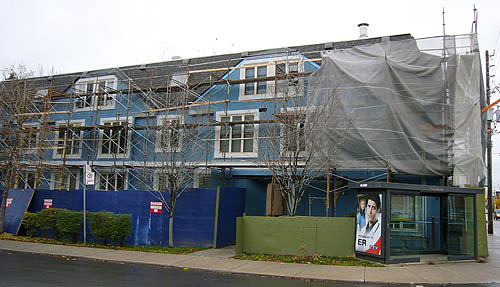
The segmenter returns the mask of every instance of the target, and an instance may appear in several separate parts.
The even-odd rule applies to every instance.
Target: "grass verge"
[[[353,266],[379,267],[383,267],[383,265],[378,263],[368,261],[359,259],[352,257],[342,257],[322,256],[318,255],[308,256],[303,257],[303,256],[280,255],[258,254],[249,254],[243,253],[232,257],[236,259],[259,261],[279,262],[288,263],[312,264],[323,265]]]
[[[93,243],[89,243],[85,244],[81,243],[74,243],[67,241],[58,241],[54,239],[39,237],[16,236],[6,233],[2,233],[0,236],[0,240],[8,240],[39,243],[52,244],[72,246],[84,247],[88,247],[108,249],[123,250],[133,251],[152,252],[157,253],[180,254],[188,254],[207,249],[205,248],[183,247],[175,247],[171,248],[167,246],[123,246],[125,247],[110,245],[105,245]]]

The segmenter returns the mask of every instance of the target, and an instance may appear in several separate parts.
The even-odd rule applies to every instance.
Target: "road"
[[[164,268],[152,266],[114,263],[64,257],[55,257],[17,252],[0,251],[0,286],[69,286],[73,287],[86,286],[118,286],[122,287],[133,286],[208,286],[220,287],[231,286],[271,286],[275,287],[294,286],[305,286],[312,287],[317,286],[356,287],[365,286],[369,287],[382,286],[416,286],[414,285],[397,285],[352,283],[342,282],[330,282],[295,280],[280,278],[219,273],[191,270],[185,270],[178,268]],[[473,287],[500,286],[500,284],[478,284],[476,285],[466,285]]]

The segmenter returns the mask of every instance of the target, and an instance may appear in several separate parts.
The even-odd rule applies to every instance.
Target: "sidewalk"
[[[230,248],[204,250],[190,255],[181,255],[115,250],[34,243],[4,240],[0,240],[0,250],[4,250],[61,256],[68,256],[117,262],[135,263],[205,270],[221,272],[285,277],[324,280],[383,283],[409,283],[434,284],[453,283],[457,284],[478,283],[500,283],[500,235],[488,235],[489,255],[488,263],[464,262],[449,262],[437,264],[414,264],[392,265],[384,267],[332,266],[251,261],[230,259],[234,254],[234,249]]]

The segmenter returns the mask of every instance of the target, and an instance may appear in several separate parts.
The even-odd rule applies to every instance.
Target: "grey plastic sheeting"
[[[326,101],[336,100],[329,113],[337,115],[319,129],[315,140],[321,143],[323,150],[331,150],[332,142],[324,138],[342,136],[344,140],[333,142],[340,146],[334,156],[335,160],[319,156],[315,158],[318,164],[329,161],[339,168],[389,169],[394,172],[418,175],[453,175],[455,184],[461,186],[468,184],[477,185],[484,176],[483,146],[481,140],[481,103],[484,99],[480,92],[480,65],[478,52],[467,55],[451,55],[445,58],[421,52],[415,40],[387,41],[378,44],[354,47],[349,49],[328,51],[323,54],[322,67],[308,78],[308,106],[327,106]],[[348,130],[343,136],[338,130]]]

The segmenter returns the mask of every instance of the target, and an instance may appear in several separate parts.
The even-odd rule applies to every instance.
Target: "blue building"
[[[300,109],[311,104],[307,97],[321,95],[326,79],[345,79],[335,87],[341,100],[336,107],[349,108],[352,133],[346,136],[337,162],[322,166],[321,170],[307,186],[295,215],[328,216],[343,216],[354,213],[357,205],[355,191],[348,188],[349,183],[376,181],[448,186],[481,185],[483,178],[483,150],[481,114],[474,110],[474,124],[466,127],[462,136],[456,127],[461,120],[459,106],[454,96],[484,105],[480,81],[480,71],[475,74],[460,73],[464,67],[478,64],[473,59],[461,57],[476,51],[471,40],[473,35],[453,38],[455,43],[465,39],[472,43],[465,48],[454,47],[456,54],[449,54],[438,38],[433,38],[433,46],[424,50],[426,39],[416,41],[410,34],[362,39],[195,58],[75,73],[28,79],[29,87],[33,92],[30,103],[26,104],[24,168],[16,175],[15,188],[78,190],[83,188],[83,167],[88,163],[96,173],[95,190],[163,190],[173,170],[181,168],[187,170],[185,184],[195,187],[240,187],[246,189],[246,215],[278,215],[286,212],[277,190],[272,185],[272,173],[267,164],[272,159],[277,161],[284,152],[308,153],[308,124]],[[416,207],[426,203],[402,200],[399,210]],[[429,82],[428,74],[441,81],[445,75],[454,75],[441,82]],[[463,94],[459,87],[463,81],[471,83]],[[405,99],[404,103],[391,105],[396,97]],[[356,123],[373,124],[368,131]],[[396,76],[390,74],[398,64],[400,70]],[[328,57],[332,58],[331,67],[324,64]],[[389,81],[376,75],[392,75]],[[383,65],[371,65],[381,59],[385,60]],[[292,128],[288,125],[291,114],[294,118]],[[383,55],[373,52],[384,47]],[[409,46],[416,54],[406,53]],[[418,54],[418,60],[408,58]],[[389,93],[395,98],[384,98]]]

